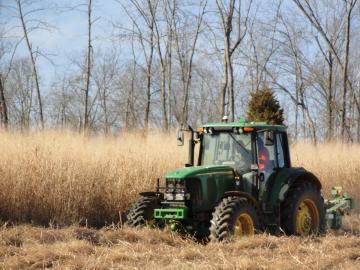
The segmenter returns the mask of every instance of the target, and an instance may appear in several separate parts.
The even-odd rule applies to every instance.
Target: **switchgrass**
[[[124,213],[140,191],[154,190],[157,177],[162,177],[168,171],[184,165],[187,157],[187,147],[177,147],[174,136],[157,133],[151,133],[145,136],[140,132],[123,134],[116,137],[84,137],[76,133],[60,131],[48,131],[42,133],[24,134],[0,133],[0,219],[4,221],[27,222],[44,225],[66,225],[77,224],[93,226],[101,226],[121,221]],[[315,147],[306,143],[299,143],[291,147],[293,165],[307,168],[320,178],[324,187],[324,194],[328,197],[331,185],[342,185],[359,203],[360,189],[358,182],[360,171],[360,145],[324,144]]]
[[[154,134],[145,137],[140,133],[129,133],[116,137],[106,137],[87,138],[75,133],[50,131],[39,134],[0,134],[0,219],[8,221],[32,222],[38,224],[49,224],[66,225],[78,223],[96,226],[119,221],[121,216],[134,200],[140,191],[153,190],[157,179],[170,169],[181,166],[186,154],[183,149],[176,147],[176,143],[170,135]]]
[[[178,148],[173,136],[155,133],[145,136],[140,133],[129,133],[114,137],[103,137],[85,138],[79,134],[68,132],[47,131],[35,134],[20,134],[0,133],[0,219],[4,221],[0,231],[0,268],[7,269],[212,269],[360,269],[360,220],[358,212],[346,218],[343,230],[329,233],[323,237],[277,237],[264,234],[234,240],[229,243],[211,243],[205,246],[171,232],[152,229],[135,230],[117,225],[126,210],[141,191],[154,189],[157,177],[162,176],[169,170],[182,166],[187,157],[186,147]],[[291,147],[293,165],[305,167],[321,178],[325,198],[332,185],[341,185],[359,202],[360,189],[358,183],[360,163],[360,145],[322,144],[315,147],[306,143],[299,143]],[[12,223],[31,223],[48,226],[43,228],[32,225],[7,225]],[[100,226],[115,223],[97,230],[78,225]]]

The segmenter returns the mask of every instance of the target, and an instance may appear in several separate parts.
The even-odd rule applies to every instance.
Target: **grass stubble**
[[[338,232],[331,232],[323,237],[309,238],[262,235],[232,241],[228,243],[212,243],[205,246],[170,232],[150,229],[134,230],[127,228],[119,228],[117,224],[131,203],[136,199],[138,192],[153,189],[157,178],[172,169],[182,166],[186,158],[186,147],[178,148],[173,136],[156,133],[152,133],[145,137],[140,133],[130,133],[115,137],[86,138],[71,132],[48,131],[38,134],[20,134],[0,133],[0,219],[4,221],[0,231],[0,267],[4,269],[153,269],[360,269],[360,220],[358,211],[345,219],[344,229]],[[358,183],[360,174],[360,146],[335,143],[321,144],[316,147],[306,143],[299,143],[291,147],[293,166],[303,166],[319,177],[323,184],[324,197],[329,196],[330,186],[341,185],[356,199],[356,204],[360,205],[360,188]],[[99,231],[88,227],[102,227]]]

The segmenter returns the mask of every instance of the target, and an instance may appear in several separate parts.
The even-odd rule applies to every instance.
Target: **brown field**
[[[226,244],[212,244],[205,246],[188,239],[183,239],[167,231],[163,232],[146,229],[138,231],[118,227],[126,210],[135,199],[139,191],[153,189],[156,179],[167,171],[182,165],[186,159],[186,148],[178,148],[173,136],[153,133],[146,137],[139,133],[127,134],[117,137],[107,137],[85,138],[75,133],[50,131],[40,134],[12,134],[0,133],[0,215],[3,225],[0,231],[0,267],[4,269],[36,269],[40,268],[77,269],[160,269],[238,269],[242,268],[253,269],[360,269],[360,219],[357,211],[347,219],[342,231],[318,238],[282,237],[259,235],[252,238],[235,240]],[[360,206],[360,188],[358,182],[360,171],[360,145],[323,144],[315,147],[304,142],[291,147],[293,165],[305,167],[320,177],[323,184],[324,197],[328,197],[330,188],[333,184],[342,185],[356,200],[356,204]],[[92,227],[108,226],[99,230],[89,229],[83,226]]]

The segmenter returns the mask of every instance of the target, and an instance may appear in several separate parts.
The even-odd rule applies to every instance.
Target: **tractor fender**
[[[268,203],[273,205],[284,200],[286,196],[288,191],[293,184],[299,181],[307,181],[312,183],[320,190],[322,187],[321,183],[317,177],[312,173],[308,171],[301,167],[297,168],[293,167],[291,168],[284,168],[273,174],[269,179],[266,185],[266,190],[262,196],[262,200]]]
[[[291,174],[290,175],[287,181],[281,188],[278,195],[278,200],[283,201],[292,185],[293,185],[297,182],[301,181],[302,182],[308,182],[312,183],[316,186],[318,190],[321,190],[322,186],[322,185],[319,179],[312,173],[302,168],[300,169],[302,170],[298,170]]]
[[[260,207],[258,201],[250,194],[245,192],[239,191],[228,191],[223,194],[219,201],[221,201],[223,198],[231,196],[236,196],[245,198],[250,202],[256,207],[259,209],[260,209]]]

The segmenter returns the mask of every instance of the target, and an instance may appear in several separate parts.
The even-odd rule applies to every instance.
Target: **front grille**
[[[196,179],[188,179],[186,183],[187,189],[190,195],[192,207],[196,207],[201,205],[203,198],[202,193],[200,180],[195,178]]]

